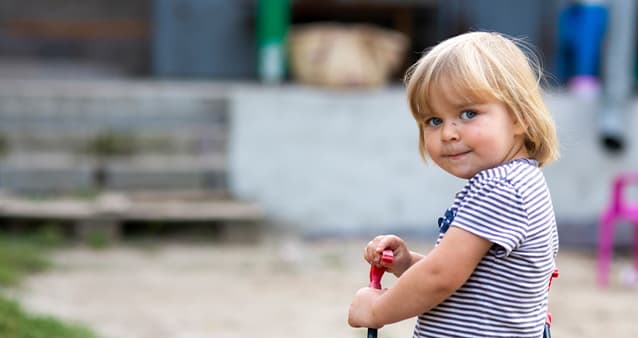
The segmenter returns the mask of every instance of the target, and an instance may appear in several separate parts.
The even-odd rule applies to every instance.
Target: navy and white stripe
[[[541,337],[547,310],[548,282],[555,267],[554,259],[558,250],[558,237],[551,197],[543,175],[536,161],[528,159],[517,159],[480,172],[470,179],[464,188],[458,193],[451,208],[455,213],[450,226],[464,229],[493,243],[492,247],[479,264],[466,283],[449,298],[428,312],[419,316],[413,337]],[[443,231],[437,241],[437,246],[444,235]]]

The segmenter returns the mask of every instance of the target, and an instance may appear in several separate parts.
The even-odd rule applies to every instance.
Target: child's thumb
[[[377,246],[377,251],[380,252],[387,249],[395,250],[399,245],[400,241],[397,236],[392,235],[388,235],[383,238],[382,239],[379,243],[378,248]]]

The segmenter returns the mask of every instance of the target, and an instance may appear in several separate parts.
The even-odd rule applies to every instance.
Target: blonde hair
[[[555,124],[542,98],[541,88],[542,70],[538,59],[531,49],[521,42],[497,33],[489,32],[471,32],[459,35],[446,40],[433,47],[412,66],[406,74],[407,96],[410,109],[419,126],[419,151],[422,158],[426,161],[427,154],[424,136],[424,116],[431,113],[430,96],[434,87],[441,85],[442,81],[456,93],[463,94],[468,103],[484,103],[494,100],[504,103],[515,120],[526,128],[524,143],[530,157],[538,161],[541,166],[557,159],[559,154]]]

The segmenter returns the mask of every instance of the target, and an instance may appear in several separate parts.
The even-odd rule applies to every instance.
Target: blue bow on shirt
[[[445,233],[449,228],[449,227],[457,213],[457,209],[455,208],[450,208],[445,211],[444,217],[440,217],[438,220],[439,229],[440,233]]]

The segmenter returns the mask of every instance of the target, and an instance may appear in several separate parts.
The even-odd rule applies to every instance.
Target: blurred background
[[[638,330],[632,323],[638,280],[630,249],[637,241],[631,221],[621,220],[614,232],[598,223],[617,199],[628,209],[638,196],[637,170],[635,83],[637,79],[636,1],[498,0],[140,0],[118,1],[94,0],[0,1],[0,227],[7,251],[5,280],[7,305],[25,330],[41,330],[39,321],[28,321],[30,311],[59,317],[90,329],[60,326],[60,336],[143,337],[242,337],[270,331],[269,336],[364,336],[344,324],[351,293],[367,283],[367,268],[359,255],[368,238],[380,233],[397,233],[426,253],[437,231],[435,221],[464,183],[421,161],[417,151],[417,129],[407,106],[401,78],[426,49],[451,36],[473,30],[497,31],[525,41],[543,64],[545,99],[557,122],[562,159],[544,169],[553,196],[564,260],[552,297],[559,336],[635,337]],[[609,277],[597,266],[599,234],[605,234],[616,252]],[[411,322],[381,331],[387,337],[411,336]],[[25,336],[27,331],[1,332],[0,336]],[[611,195],[615,185],[623,194]],[[118,313],[128,303],[130,312]]]

